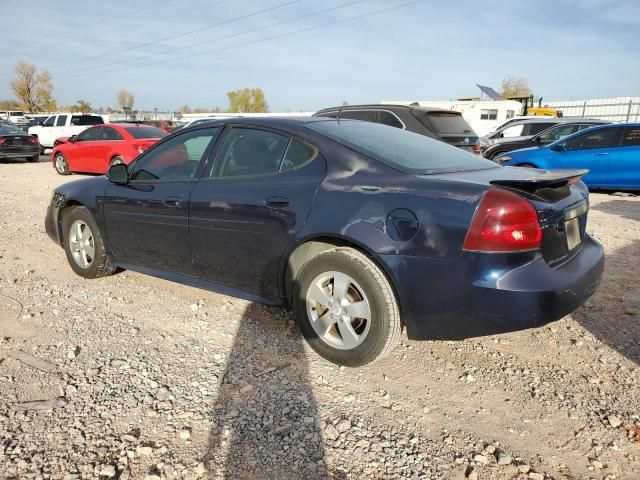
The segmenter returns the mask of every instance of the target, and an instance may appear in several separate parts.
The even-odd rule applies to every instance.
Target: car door
[[[85,130],[73,138],[73,147],[66,148],[65,155],[71,171],[91,173],[96,173],[95,166],[95,159],[93,158],[95,145],[97,141],[102,127],[93,127]]]
[[[640,125],[629,126],[623,127],[620,146],[611,150],[609,157],[609,186],[617,188],[640,188]]]
[[[57,116],[51,116],[43,123],[39,130],[38,134],[39,142],[44,146],[48,147],[52,147],[55,139],[55,132],[56,130],[55,125]]]
[[[564,151],[556,151],[551,168],[584,168],[589,169],[589,173],[583,178],[589,186],[598,187],[607,187],[609,183],[610,156],[619,145],[621,132],[621,127],[605,127],[585,130],[570,138],[564,143]]]
[[[157,270],[195,276],[196,272],[194,268],[189,247],[188,220],[189,196],[199,175],[205,159],[220,130],[217,126],[184,132],[157,144],[140,156],[130,168],[130,181],[125,185],[108,184],[103,202],[103,211],[108,248],[119,265],[145,267]]]
[[[94,166],[94,172],[99,173],[105,173],[108,169],[111,158],[113,154],[118,153],[119,147],[124,140],[121,134],[113,128],[108,126],[101,126],[97,141],[92,145],[91,159]]]
[[[287,247],[306,221],[317,187],[324,177],[326,169],[325,161],[315,147],[284,133],[251,126],[231,126],[226,129],[224,137],[220,139],[215,161],[197,184],[191,195],[189,227],[192,255],[201,278],[254,293],[263,298],[275,300],[280,297],[278,277],[280,261]]]

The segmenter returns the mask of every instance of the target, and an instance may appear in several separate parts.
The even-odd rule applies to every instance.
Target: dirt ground
[[[605,245],[606,275],[596,295],[574,314],[540,329],[454,342],[415,342],[405,339],[388,359],[361,369],[341,369],[320,359],[300,340],[291,313],[125,271],[101,280],[84,280],[71,272],[62,249],[52,243],[44,231],[43,218],[54,187],[82,176],[59,177],[43,156],[41,163],[0,163],[0,479],[160,478],[424,478],[639,479],[640,471],[640,198],[593,193],[588,231]]]

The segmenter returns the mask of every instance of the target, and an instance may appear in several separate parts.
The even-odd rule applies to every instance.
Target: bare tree
[[[15,68],[15,76],[10,85],[22,109],[31,112],[43,111],[44,110],[50,111],[55,108],[55,101],[52,96],[53,86],[50,74],[45,68],[38,73],[36,65],[20,61]]]
[[[507,77],[502,82],[502,91],[501,93],[504,98],[521,97],[526,97],[531,95],[532,93],[531,89],[529,88],[527,79],[523,78]]]
[[[117,94],[117,103],[121,111],[125,108],[132,108],[135,102],[135,98],[134,94],[126,90],[122,89]]]

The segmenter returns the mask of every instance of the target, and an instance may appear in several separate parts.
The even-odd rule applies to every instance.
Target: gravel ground
[[[640,268],[640,199],[593,193],[589,231],[606,246],[607,266],[603,284],[595,296],[575,314],[540,329],[454,342],[403,342],[388,359],[363,369],[339,369],[316,356],[300,339],[291,313],[125,271],[101,280],[84,280],[71,272],[63,252],[44,233],[43,218],[53,187],[72,179],[58,176],[44,157],[39,164],[0,163],[0,479],[160,478],[305,478],[405,478],[640,479]]]

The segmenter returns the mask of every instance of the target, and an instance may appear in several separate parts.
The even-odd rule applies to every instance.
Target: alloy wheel
[[[353,278],[343,272],[332,271],[319,274],[311,283],[306,294],[306,304],[308,317],[315,332],[321,340],[334,348],[341,350],[352,350],[361,344],[369,333],[371,321],[371,311],[370,304],[363,290]]]
[[[69,245],[71,253],[76,264],[83,269],[89,268],[95,259],[95,247],[93,234],[89,226],[83,220],[75,220],[70,228],[69,235]]]

